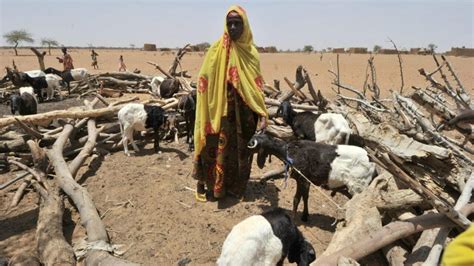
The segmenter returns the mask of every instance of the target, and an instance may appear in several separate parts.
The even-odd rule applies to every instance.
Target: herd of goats
[[[329,71],[334,77],[333,88],[337,97],[331,102],[315,89],[307,70],[300,65],[296,70],[295,82],[285,79],[288,89],[281,89],[279,79],[263,87],[270,120],[265,132],[256,133],[247,147],[257,154],[257,164],[262,169],[271,154],[282,161],[280,168],[270,170],[261,177],[262,182],[281,177],[292,177],[297,183],[293,206],[293,217],[278,209],[249,217],[235,226],[226,238],[218,261],[218,265],[280,265],[285,258],[300,265],[358,265],[358,261],[375,252],[382,251],[390,265],[415,264],[437,265],[446,242],[470,225],[468,216],[474,212],[471,196],[474,187],[473,134],[474,112],[471,97],[445,57],[433,55],[437,68],[430,73],[420,68],[419,73],[426,78],[427,84],[424,88],[404,88],[402,64],[400,60],[401,88],[386,96],[378,85],[374,57],[369,57],[365,82],[360,89],[339,82],[339,71]],[[62,234],[60,220],[64,210],[59,190],[71,198],[77,208],[88,237],[88,247],[82,256],[87,264],[109,263],[118,264],[135,264],[115,257],[104,225],[86,189],[78,184],[75,178],[79,169],[89,157],[97,157],[122,149],[129,157],[128,142],[136,152],[140,151],[134,140],[134,131],[145,131],[138,138],[153,136],[155,152],[159,152],[161,139],[176,140],[185,135],[189,151],[193,151],[193,134],[196,104],[196,89],[188,74],[177,69],[186,51],[186,47],[179,50],[168,72],[150,61],[161,73],[158,77],[128,72],[115,72],[89,75],[86,69],[75,69],[62,72],[51,68],[25,72],[7,67],[7,74],[0,84],[0,100],[10,103],[12,115],[0,117],[0,172],[20,171],[15,178],[0,186],[1,190],[21,181],[9,207],[15,207],[31,185],[41,198],[36,238],[38,254],[32,258],[11,258],[10,264],[16,260],[29,259],[48,265],[58,263],[75,264],[78,258]],[[310,186],[322,193],[319,187],[348,194],[350,199],[342,208],[325,194],[327,201],[345,213],[327,249],[316,257],[315,251],[293,222],[302,197],[304,205],[301,221],[306,222],[309,215],[308,200]],[[60,101],[65,97],[82,97],[89,96],[82,107],[37,113],[37,105],[45,101]],[[150,93],[149,100],[138,102],[138,98],[121,98],[124,93]],[[106,106],[97,109],[98,103]]]

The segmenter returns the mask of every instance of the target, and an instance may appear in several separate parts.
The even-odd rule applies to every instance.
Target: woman
[[[252,159],[252,154],[247,148],[247,143],[255,132],[258,123],[258,131],[266,127],[267,112],[262,91],[263,81],[260,71],[259,55],[253,43],[253,38],[245,11],[240,6],[232,6],[228,11],[226,17],[226,23],[223,36],[209,48],[199,75],[195,128],[194,133],[195,151],[193,176],[197,181],[196,200],[201,201],[206,201],[206,184],[210,197],[223,198],[227,193],[240,198],[244,193],[250,174]]]
[[[91,66],[95,67],[94,68],[95,70],[96,68],[99,69],[97,57],[99,55],[93,50],[92,49],[91,56],[92,62]]]
[[[126,64],[125,66],[124,60],[122,55],[120,55],[119,60],[119,70],[118,70],[119,72],[123,70],[123,71],[127,71],[126,68]]]
[[[67,49],[68,48],[64,47],[61,49],[63,53],[63,57],[55,57],[58,59],[59,63],[62,63],[63,65],[63,69],[64,71],[74,69],[73,62],[73,60],[70,54],[67,53]]]

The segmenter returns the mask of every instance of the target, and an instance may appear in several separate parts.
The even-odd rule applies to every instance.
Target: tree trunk
[[[16,56],[18,56],[17,47],[19,44],[20,43],[16,42],[14,47],[15,55]]]
[[[50,56],[51,54],[51,45],[48,46],[48,52]]]
[[[56,185],[51,183],[53,189],[50,190],[47,198],[41,200],[36,234],[37,248],[41,262],[47,265],[77,265],[72,247],[67,243],[64,237],[62,223],[64,208],[63,202],[59,194],[59,190]]]
[[[46,54],[46,52],[41,53],[35,48],[30,48],[37,57],[38,59],[39,65],[41,70],[43,71],[45,70],[44,57]]]

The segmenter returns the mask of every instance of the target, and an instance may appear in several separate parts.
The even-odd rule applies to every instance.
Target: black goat
[[[177,79],[169,79],[169,78],[162,81],[159,88],[160,94],[161,97],[167,99],[173,97],[173,95],[179,91],[181,85]]]
[[[344,117],[341,114],[329,113],[316,114],[308,111],[303,112],[299,112],[294,111],[289,101],[283,101],[277,111],[277,116],[281,116],[285,122],[287,124],[291,127],[296,137],[300,139],[305,139],[330,144],[347,144],[361,147],[365,146],[365,142],[363,138],[355,134],[352,134],[348,123]]]
[[[47,90],[46,89],[48,88],[48,84],[45,77],[39,76],[41,77],[30,77],[29,75],[25,74],[23,77],[24,81],[25,81],[32,87],[35,94],[37,95],[39,102],[43,102],[43,89]]]
[[[196,91],[194,90],[187,95],[181,96],[178,103],[178,109],[182,114],[185,119],[186,125],[187,136],[186,141],[189,145],[189,151],[194,151],[194,130],[195,120],[196,104],[197,104],[196,97]]]
[[[66,85],[68,90],[68,94],[70,94],[70,82],[73,81],[78,81],[83,80],[87,77],[88,73],[87,74],[87,69],[83,68],[78,68],[61,71],[58,70],[54,68],[50,67],[51,68],[47,68],[44,72],[47,74],[54,74],[60,76]]]
[[[287,164],[298,170],[314,184],[319,186],[326,185],[332,189],[344,186],[347,186],[351,194],[358,193],[368,186],[375,172],[375,165],[369,161],[366,151],[359,147],[347,145],[331,145],[304,140],[297,140],[286,143],[285,141],[275,138],[264,133],[254,135],[248,144],[248,148],[254,151],[258,151],[257,163],[260,168],[263,168],[267,156],[274,155]],[[303,197],[304,205],[302,220],[308,221],[308,200],[310,183],[302,176],[297,171],[293,170],[290,176],[296,180],[297,184],[297,190],[294,197],[293,206],[293,211],[295,216],[301,197]]]
[[[14,114],[17,112],[21,115],[26,115],[37,114],[37,103],[35,97],[31,94],[27,92],[24,92],[20,95],[15,95],[11,96],[10,101],[11,113]]]
[[[232,230],[228,235],[223,245],[221,254],[217,262],[218,265],[282,265],[287,256],[290,263],[296,262],[299,266],[307,266],[317,258],[313,247],[304,237],[288,214],[282,208],[277,208],[263,213],[260,215],[255,215],[247,218],[234,226]]]

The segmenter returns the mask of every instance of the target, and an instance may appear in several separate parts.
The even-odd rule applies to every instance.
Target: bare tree
[[[14,47],[15,55],[18,56],[17,48],[20,43],[23,42],[33,43],[34,41],[31,34],[25,30],[13,30],[3,35],[7,43],[14,45]]]
[[[43,38],[41,41],[42,46],[47,46],[48,48],[48,54],[51,55],[51,47],[55,47],[59,46],[59,44],[56,40],[49,38]]]

